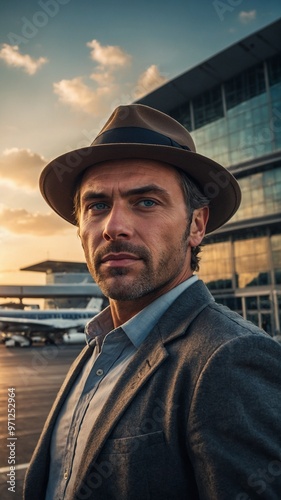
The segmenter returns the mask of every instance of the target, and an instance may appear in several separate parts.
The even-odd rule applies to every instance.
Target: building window
[[[253,296],[245,296],[245,306],[246,318],[251,321],[258,326],[266,331],[267,333],[272,334],[274,329],[273,327],[274,323],[272,306],[272,302],[269,295],[258,295]]]
[[[270,268],[268,250],[268,238],[265,236],[261,237],[251,238],[240,240],[234,242],[235,270],[237,285],[240,288],[244,288],[249,286],[270,285]]]
[[[228,297],[217,295],[216,296],[216,302],[217,302],[227,307],[232,310],[238,312],[241,316],[242,314],[242,301],[241,297]]]
[[[193,100],[194,119],[195,129],[199,128],[220,118],[224,117],[223,107],[221,87],[216,87],[209,91],[202,94]]]
[[[270,127],[274,135],[275,145],[275,149],[281,149],[281,59],[280,55],[270,59],[267,64],[269,85],[270,87],[270,92],[272,107],[272,115],[270,123]]]
[[[242,194],[242,201],[239,209],[230,222],[235,222],[268,215],[281,213],[281,166],[276,166],[275,168],[244,177],[245,178],[238,179]]]
[[[272,86],[277,85],[275,84],[281,83],[281,61],[280,54],[268,60],[267,63],[269,81],[269,85]]]
[[[231,246],[231,241],[224,241],[206,245],[203,249],[199,275],[207,285],[209,289],[227,289],[232,288],[232,269]]]
[[[248,100],[265,92],[265,78],[263,64],[260,64],[238,75],[225,83],[225,87],[226,105],[227,109],[231,109]]]
[[[281,234],[276,234],[271,236],[271,245],[272,253],[273,267],[275,279],[275,283],[277,284],[281,284]]]
[[[178,121],[189,131],[192,129],[192,125],[190,111],[190,107],[189,102],[186,103],[176,108],[169,113],[171,117],[177,120]]]

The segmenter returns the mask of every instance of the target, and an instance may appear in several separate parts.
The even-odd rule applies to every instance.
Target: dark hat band
[[[92,146],[100,144],[129,143],[150,144],[170,146],[190,151],[192,150],[187,146],[183,146],[178,143],[172,139],[158,132],[153,131],[145,128],[139,127],[122,127],[111,129],[106,131],[101,134],[93,141]]]

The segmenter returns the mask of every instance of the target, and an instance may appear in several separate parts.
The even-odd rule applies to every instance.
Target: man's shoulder
[[[273,341],[270,335],[250,321],[247,320],[236,312],[223,305],[214,301],[209,303],[205,309],[200,313],[192,324],[189,329],[186,329],[187,337],[194,336],[197,342],[202,343],[202,350],[208,346],[212,348],[215,346],[219,347],[232,341],[240,342],[244,344],[245,339],[248,338],[251,343],[255,344],[258,338],[263,338],[269,341]]]
[[[218,325],[225,326],[226,322],[230,329],[243,334],[266,334],[263,330],[250,321],[249,321],[244,318],[238,313],[219,303],[214,301],[208,305],[209,315],[214,318]]]
[[[270,360],[281,363],[281,345],[275,341],[264,331],[235,312],[214,301],[210,301],[191,321],[188,317],[178,325],[174,324],[174,334],[169,335],[165,344],[170,356],[174,358],[183,373],[188,373],[188,377],[194,385],[207,366],[211,367],[218,366],[218,374],[224,374],[224,366],[242,362],[245,358],[247,363],[256,359],[262,365]]]
[[[191,287],[189,291],[184,292],[175,302],[162,319],[160,326],[162,337],[166,345],[175,339],[177,340],[182,339],[181,345],[178,350],[189,357],[190,353],[196,353],[200,352],[202,357],[208,356],[217,349],[232,341],[236,341],[244,345],[243,339],[249,338],[251,342],[256,343],[256,339],[262,338],[275,343],[271,337],[260,328],[227,307],[216,302],[213,298],[205,285],[199,282]],[[191,293],[194,286],[194,293]]]
[[[214,331],[231,332],[231,334],[258,334],[267,335],[264,331],[250,321],[247,320],[241,315],[216,301],[204,283],[200,280],[189,288],[175,301],[173,310],[170,311],[174,317],[184,317],[189,325],[189,319],[192,318],[191,328],[199,325],[205,331],[209,330]]]

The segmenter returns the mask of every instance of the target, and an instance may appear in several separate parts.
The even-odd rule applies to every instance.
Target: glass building
[[[281,19],[216,55],[207,61],[181,75],[138,101],[166,112],[182,123],[192,134],[198,152],[206,155],[228,168],[237,179],[242,189],[242,202],[238,211],[229,223],[205,238],[199,275],[205,282],[216,299],[266,330],[271,336],[280,332],[281,280]]]

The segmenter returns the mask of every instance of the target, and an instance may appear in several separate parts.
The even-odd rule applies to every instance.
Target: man
[[[154,500],[208,499],[215,500],[281,499],[280,417],[281,413],[280,382],[281,346],[252,324],[215,302],[205,286],[194,273],[198,268],[198,255],[203,237],[229,220],[240,204],[240,190],[236,180],[222,166],[198,154],[189,133],[177,122],[159,111],[140,105],[130,105],[117,108],[90,147],[66,154],[51,162],[43,171],[40,182],[42,193],[49,205],[63,218],[76,225],[91,274],[109,300],[110,305],[86,325],[87,345],[70,370],[53,406],[32,459],[25,481],[25,499],[45,499]]]

